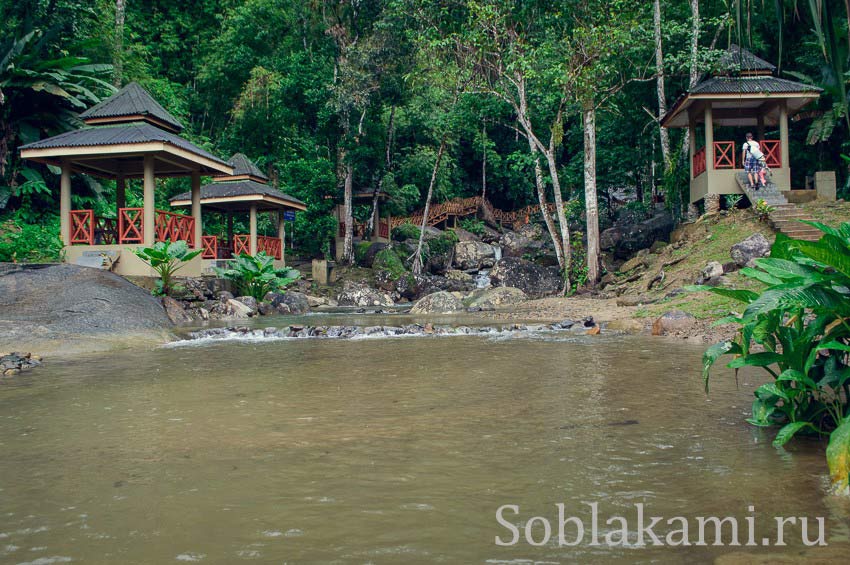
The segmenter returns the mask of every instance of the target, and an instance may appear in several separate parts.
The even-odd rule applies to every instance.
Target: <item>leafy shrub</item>
[[[762,199],[759,199],[756,204],[753,208],[754,213],[757,219],[761,222],[767,222],[771,213],[775,210],[775,208]]]
[[[267,293],[280,291],[299,278],[300,274],[297,270],[287,268],[283,269],[274,268],[274,258],[261,251],[255,257],[244,253],[231,262],[228,269],[214,268],[216,274],[222,278],[233,281],[238,295],[243,296],[251,296],[258,301],[262,301]]]
[[[427,253],[429,257],[433,257],[451,253],[456,243],[458,243],[459,239],[456,233],[452,230],[445,230],[439,237],[429,240]]]
[[[160,278],[154,291],[154,295],[169,295],[174,289],[172,282],[173,276],[184,264],[200,254],[202,250],[190,251],[186,242],[181,240],[174,242],[158,242],[152,247],[138,248],[134,249],[133,253],[157,272]]]
[[[756,260],[757,268],[741,269],[741,274],[768,285],[760,295],[753,291],[699,286],[688,290],[705,290],[740,301],[746,305],[743,314],[729,316],[716,323],[734,323],[740,326],[735,339],[713,345],[705,352],[703,376],[707,391],[711,368],[722,355],[736,356],[727,366],[736,370],[745,367],[760,367],[774,379],[756,389],[749,423],[762,427],[781,425],[773,444],[781,447],[797,433],[832,436],[827,454],[833,478],[841,488],[846,488],[850,463],[850,364],[848,360],[850,331],[850,223],[845,223],[837,230],[815,222],[807,222],[825,232],[820,241],[814,242],[793,240],[779,233],[768,257]]]
[[[398,226],[392,230],[392,239],[399,241],[403,241],[407,239],[418,239],[420,235],[420,228],[410,223],[405,223]]]
[[[406,271],[401,259],[393,248],[389,247],[378,252],[375,256],[373,267],[376,270],[387,270],[391,275],[392,280],[398,280]]]
[[[354,249],[355,262],[359,265],[363,266],[365,260],[366,254],[373,242],[367,241],[362,241],[355,244]]]
[[[571,285],[571,289],[575,290],[585,285],[587,281],[588,270],[586,250],[581,239],[577,237],[571,240],[572,256],[568,274]]]
[[[620,221],[633,222],[641,222],[651,217],[652,213],[651,207],[644,202],[635,200],[627,203],[621,207],[618,213],[618,218]]]
[[[483,221],[479,219],[475,218],[462,218],[459,222],[461,228],[475,235],[480,237],[484,233],[485,229],[485,225]]]
[[[728,194],[724,196],[725,203],[727,209],[731,209],[735,208],[742,199],[744,195],[736,194]]]
[[[33,224],[25,222],[20,217],[14,217],[0,223],[0,262],[55,262],[60,260],[63,245],[59,236],[59,218],[55,216],[48,216],[41,224]]]

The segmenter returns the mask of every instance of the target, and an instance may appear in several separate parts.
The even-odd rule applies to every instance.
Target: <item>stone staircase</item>
[[[785,197],[772,180],[768,180],[767,186],[755,191],[749,187],[748,179],[746,173],[737,173],[736,178],[738,185],[754,206],[759,200],[763,200],[775,209],[769,216],[773,228],[794,239],[810,241],[817,241],[823,233],[816,228],[801,222],[801,220],[814,221],[812,217],[797,205],[789,203]]]

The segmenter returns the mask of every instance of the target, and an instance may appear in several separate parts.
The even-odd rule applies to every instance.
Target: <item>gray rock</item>
[[[251,317],[256,311],[241,301],[234,299],[230,299],[225,304],[225,308],[224,319],[238,319]]]
[[[292,312],[289,305],[285,303],[279,303],[275,308],[279,314],[285,315],[289,315],[293,313]]]
[[[449,292],[441,291],[426,296],[417,301],[413,306],[410,312],[414,314],[449,313],[455,312],[463,310],[464,306],[460,299],[459,299]]]
[[[258,305],[258,310],[259,314],[264,316],[274,314],[276,311],[275,307],[271,304],[267,302],[263,302]]]
[[[528,300],[528,296],[521,290],[517,288],[507,287],[494,287],[496,288],[483,289],[473,292],[470,300],[465,303],[470,307],[484,309],[490,309],[498,307],[517,304]]]
[[[389,306],[394,304],[392,298],[385,293],[376,290],[363,283],[347,281],[337,298],[339,306]]]
[[[682,331],[686,331],[694,326],[696,322],[696,318],[692,315],[679,310],[673,310],[665,313],[654,321],[652,327],[652,335],[660,336]]]
[[[638,222],[620,222],[616,225],[603,231],[600,237],[600,245],[603,250],[612,251],[615,256],[620,259],[625,259],[633,255],[636,251],[650,248],[655,241],[669,241],[671,233],[675,225],[672,216],[667,210],[659,211],[652,217],[646,220]]]
[[[703,268],[701,272],[701,276],[703,280],[707,280],[713,277],[719,277],[724,274],[724,270],[722,264],[716,261],[711,261]]]
[[[219,296],[219,300],[222,302],[227,302],[227,301],[235,298],[233,294],[228,291],[221,291],[218,296]]]
[[[499,241],[501,247],[505,256],[521,257],[533,247],[539,247],[539,243],[521,233],[511,231],[507,231],[502,236]]]
[[[258,304],[257,300],[253,297],[249,296],[241,296],[234,299],[239,302],[240,302],[246,306],[251,310],[253,314],[257,313],[258,309]]]
[[[767,256],[769,254],[771,245],[765,236],[760,233],[755,233],[744,240],[732,246],[730,250],[730,254],[735,263],[741,267],[747,266],[749,262],[755,259]]]
[[[495,262],[495,248],[488,244],[478,241],[469,241],[465,242],[460,242],[455,245],[455,253],[454,262],[460,269],[467,270],[475,270],[483,268],[492,267]]]
[[[273,307],[278,308],[282,304],[288,305],[288,313],[298,315],[305,314],[310,312],[310,306],[308,297],[302,293],[297,291],[288,290],[288,291],[271,293],[265,298],[270,302]]]
[[[161,298],[162,305],[169,319],[175,324],[180,324],[192,322],[192,317],[186,312],[182,304],[173,298],[165,296]]]
[[[512,257],[507,257],[498,261],[490,273],[492,285],[497,286],[518,288],[530,297],[537,298],[557,293],[563,288],[563,282],[556,268],[544,267],[523,259]]]

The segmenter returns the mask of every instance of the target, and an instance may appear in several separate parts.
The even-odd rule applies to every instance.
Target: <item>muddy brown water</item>
[[[847,548],[850,503],[828,493],[823,444],[796,442],[783,452],[771,447],[772,433],[752,428],[744,422],[759,374],[744,374],[738,389],[731,376],[721,371],[707,400],[698,375],[702,348],[646,337],[521,334],[492,338],[476,336],[202,342],[57,362],[0,385],[0,563],[238,563],[330,562],[335,563],[653,563],[708,562],[727,553],[779,554],[803,563],[809,559],[796,527],[786,526],[786,547],[593,547],[588,536],[576,547],[559,547],[557,503],[591,527],[589,503],[598,503],[600,537],[612,530],[603,522],[615,514],[626,518],[632,542],[637,532],[635,503],[644,503],[647,516],[685,517],[694,531],[697,516],[737,517],[742,531],[747,516],[754,516],[759,540],[773,532],[773,516],[824,517],[829,548]],[[533,516],[547,517],[553,528],[551,540],[539,547],[526,542],[523,527]],[[498,507],[518,505],[519,514],[503,514],[521,533],[516,546],[496,546],[495,537],[510,541],[511,531],[496,521]],[[311,317],[308,323],[388,323],[370,316]],[[536,543],[545,535],[539,519],[529,528]],[[662,525],[653,530],[663,538],[674,527]]]

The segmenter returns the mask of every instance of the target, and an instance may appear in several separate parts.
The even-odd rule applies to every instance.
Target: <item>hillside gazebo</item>
[[[22,146],[21,158],[59,167],[61,171],[60,192],[60,231],[67,262],[93,265],[107,256],[114,271],[123,275],[152,275],[153,271],[130,252],[126,252],[128,247],[152,246],[157,241],[186,240],[192,248],[201,246],[202,226],[200,211],[200,176],[232,174],[232,166],[179,136],[184,126],[134,81],[80,115],[85,127]],[[92,210],[71,210],[71,176],[72,172],[116,180],[115,216],[97,217]],[[161,177],[191,176],[191,195],[192,215],[188,216],[155,209],[155,179]],[[127,179],[143,179],[143,207],[126,207],[126,183]],[[182,270],[185,275],[199,275],[204,268],[199,256]]]
[[[689,128],[690,166],[690,201],[693,205],[703,199],[707,211],[717,209],[719,205],[719,195],[742,193],[736,175],[743,171],[740,155],[746,130],[752,130],[760,144],[772,173],[772,180],[781,191],[791,190],[791,174],[789,152],[789,118],[819,97],[822,90],[814,86],[788,80],[774,76],[776,66],[733,44],[720,60],[721,71],[703,79],[679,98],[661,120],[661,126],[668,128]],[[714,127],[742,128],[735,140],[715,141]],[[779,139],[766,139],[765,130],[767,126],[778,127]],[[697,138],[696,129],[699,124],[704,125],[704,138],[701,144]]]
[[[217,177],[213,183],[203,186],[200,191],[200,207],[224,214],[227,219],[227,239],[221,242],[216,235],[204,235],[201,239],[203,247],[202,257],[206,259],[228,259],[243,253],[253,255],[263,252],[281,262],[280,267],[285,266],[285,226],[284,213],[288,211],[306,211],[306,203],[268,185],[268,177],[242,153],[232,155],[229,164],[234,168],[231,175]],[[260,212],[276,213],[277,237],[263,236],[258,235],[258,216]],[[233,214],[247,212],[249,219],[249,234],[233,234]],[[172,207],[187,207],[192,205],[191,193],[187,192],[173,197],[169,201]]]

